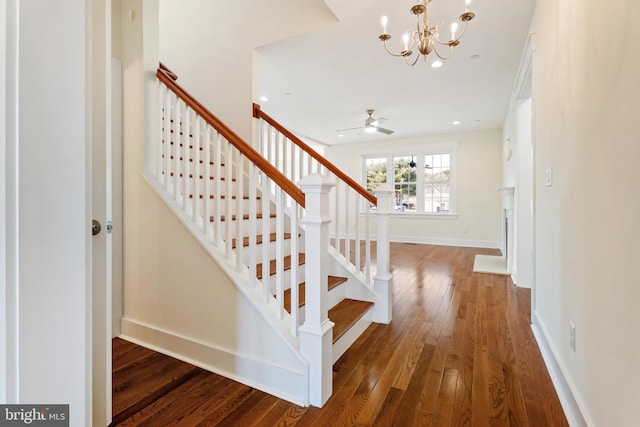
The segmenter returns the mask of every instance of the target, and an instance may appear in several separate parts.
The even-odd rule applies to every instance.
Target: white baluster
[[[270,294],[269,284],[270,270],[270,263],[269,252],[270,240],[268,237],[270,233],[269,215],[270,209],[270,192],[269,194],[270,181],[264,172],[261,177],[262,179],[261,185],[262,219],[261,223],[262,227],[262,272],[263,294],[263,298],[265,303],[269,302]]]
[[[237,216],[236,225],[236,269],[239,273],[243,268],[243,258],[242,256],[244,248],[243,243],[243,238],[244,208],[243,204],[244,200],[244,157],[239,150],[234,150],[237,154],[237,159],[235,168],[236,186],[235,211]],[[228,195],[228,202],[230,203],[234,202],[234,198]]]
[[[158,115],[158,123],[160,127],[159,136],[160,134],[161,144],[160,150],[158,150],[159,155],[158,159],[157,168],[155,172],[155,175],[158,181],[164,185],[165,181],[164,177],[165,167],[164,163],[166,147],[168,144],[166,137],[166,129],[169,123],[166,119],[165,108],[166,98],[168,94],[167,87],[158,80],[157,79],[159,96]]]
[[[365,271],[366,283],[370,285],[371,279],[371,241],[370,220],[371,214],[370,209],[370,205],[369,201],[365,199],[365,231],[366,235],[365,252]]]
[[[344,232],[345,242],[345,251],[344,253],[345,259],[348,264],[351,263],[350,255],[351,251],[350,244],[350,230],[349,219],[350,217],[349,212],[350,202],[349,204],[350,187],[345,185],[340,186],[344,189],[344,207],[345,205],[344,214],[344,226],[345,234]]]
[[[204,199],[202,223],[202,229],[205,234],[207,231],[207,225],[209,224],[211,213],[211,194],[212,196],[211,185],[209,182],[209,178],[211,175],[211,149],[212,145],[211,134],[211,126],[206,123],[205,140],[203,145],[204,153],[204,158],[203,179],[202,184],[204,191]]]
[[[283,282],[284,278],[284,257],[285,257],[283,244],[284,240],[284,223],[285,219],[284,210],[284,205],[286,202],[284,198],[284,192],[279,185],[276,189],[275,199],[276,201],[276,228],[275,233],[276,265],[276,295],[277,309],[276,316],[279,320],[283,318],[285,310],[283,305],[284,301],[284,286]],[[295,262],[293,258],[290,259],[292,266]],[[293,287],[294,279],[292,276],[291,280],[291,284]],[[263,236],[263,240],[269,237]]]
[[[250,283],[252,288],[256,288],[257,274],[256,268],[257,258],[257,206],[257,167],[253,164],[249,164],[249,175],[248,179],[249,191],[249,219],[248,223],[249,249],[249,273]]]
[[[341,254],[340,235],[340,214],[341,210],[340,197],[339,198],[340,192],[340,187],[337,185],[333,191],[334,195],[334,215],[332,215],[333,220],[334,224],[334,247],[339,254]]]
[[[354,201],[353,205],[354,209],[354,229],[355,237],[354,235],[355,247],[355,253],[354,264],[359,274],[361,273],[361,259],[360,236],[360,215],[359,206],[361,197],[358,193],[354,191]]]
[[[181,130],[181,147],[180,154],[182,169],[182,173],[181,190],[182,196],[181,203],[182,207],[186,212],[187,206],[187,202],[189,194],[189,185],[190,181],[189,174],[189,152],[188,154],[190,123],[190,108],[185,105],[185,107]]]
[[[173,120],[173,129],[172,146],[170,159],[171,163],[171,183],[172,187],[171,190],[173,194],[173,197],[177,202],[179,172],[179,152],[180,130],[180,109],[181,104],[177,96],[174,97]]]
[[[200,118],[197,114],[194,119],[194,149],[193,177],[193,197],[192,210],[193,208],[192,217],[194,222],[197,222],[198,215],[204,209],[199,210],[201,191],[201,182],[200,178],[202,169],[200,165],[201,154],[200,145]],[[204,203],[204,194],[202,194],[203,200]]]
[[[224,233],[223,239],[225,242],[225,255],[227,260],[231,260],[232,254],[232,227],[233,223],[232,219],[233,213],[232,209],[233,205],[232,201],[233,189],[232,183],[233,175],[232,173],[234,168],[233,159],[232,145],[229,141],[225,140],[225,153],[224,157],[225,165],[225,188],[224,192],[226,209]]]
[[[207,182],[211,184],[214,188],[214,220],[213,224],[214,238],[214,244],[219,247],[223,238],[221,235],[222,229],[222,223],[221,219],[222,213],[222,184],[221,180],[222,174],[222,158],[223,140],[222,136],[216,130],[214,150],[214,175],[207,177]]]
[[[294,337],[298,335],[299,294],[298,277],[299,256],[298,251],[298,205],[294,200],[289,197],[289,203],[291,204],[290,219],[290,226],[291,240],[290,245],[291,249],[290,252],[292,261],[295,260],[291,265],[291,291],[290,295],[291,301],[290,305],[291,309],[291,332]]]

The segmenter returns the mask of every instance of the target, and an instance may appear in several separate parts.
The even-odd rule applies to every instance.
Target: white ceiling
[[[460,44],[440,69],[429,66],[435,55],[430,53],[427,63],[421,60],[413,67],[407,66],[402,58],[395,58],[386,53],[377,36],[382,32],[380,17],[386,14],[389,18],[388,33],[392,34],[390,46],[400,50],[402,32],[415,27],[415,18],[408,10],[418,0],[325,0],[340,22],[326,28],[265,46],[260,48],[260,90],[270,101],[261,103],[263,110],[298,135],[327,145],[382,139],[390,139],[501,127],[503,123],[536,0],[472,0],[471,10],[476,14]],[[443,21],[444,34],[464,9],[464,0],[432,0],[429,8],[431,25]],[[335,130],[362,126],[369,108],[376,110],[374,116],[389,119],[381,126],[395,131],[393,135],[352,132],[341,139]]]

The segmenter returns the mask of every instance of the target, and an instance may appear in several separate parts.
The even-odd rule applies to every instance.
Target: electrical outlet
[[[576,340],[575,331],[575,326],[572,321],[569,324],[569,342],[570,346],[574,352],[576,349],[576,345],[575,338]]]

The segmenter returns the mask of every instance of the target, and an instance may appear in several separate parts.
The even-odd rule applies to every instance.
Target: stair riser
[[[292,271],[288,270],[283,272],[283,289],[285,290],[290,287],[291,279],[291,272]],[[271,294],[275,294],[276,288],[276,275],[271,275],[267,280]],[[297,273],[297,278],[296,282],[299,283],[303,282],[305,273],[304,269],[304,265],[299,265]]]
[[[203,195],[205,192],[205,184],[207,189],[209,195],[215,194],[217,184],[215,179],[199,179],[197,192],[193,178],[188,178],[186,185],[188,195],[195,194]],[[177,183],[175,181],[174,183],[175,177],[167,176],[168,182],[166,187],[170,193],[173,193],[173,186],[177,185],[178,193],[182,196],[185,186],[182,176],[177,178]],[[227,181],[224,179],[220,181],[220,192],[221,196],[227,196]],[[239,183],[236,181],[232,181],[232,188],[231,195],[237,195],[239,191]],[[246,183],[243,187],[243,194],[248,196],[249,192]]]
[[[220,236],[223,236],[227,221],[214,221],[209,224],[208,229],[208,233],[213,233],[213,227],[218,226],[221,232]],[[248,235],[250,230],[249,226],[250,222],[247,220],[243,220],[242,227],[242,235],[243,237]],[[262,232],[262,219],[256,219],[256,223],[253,231],[259,234],[263,233]],[[235,221],[231,221],[231,238],[236,238],[236,226]],[[269,226],[269,230],[275,230],[276,222],[276,218],[271,218],[268,220]]]
[[[263,244],[256,245],[256,251],[255,258],[251,259],[251,252],[248,246],[242,248],[242,254],[245,265],[258,264],[262,263],[262,258]],[[268,242],[268,260],[275,259],[277,250],[276,246],[276,242]],[[284,256],[291,255],[291,239],[285,239],[282,243],[282,249]]]
[[[262,213],[262,208],[261,203],[255,201],[251,202],[251,200],[243,199],[240,205],[240,209],[238,209],[238,201],[234,199],[231,202],[231,210],[232,214],[237,214],[239,210],[243,214],[251,212],[250,211],[251,204],[254,203],[256,207],[256,213]],[[225,198],[217,202],[219,211],[222,215],[226,215],[229,204],[229,200]],[[210,215],[214,215],[216,202],[210,199],[207,204],[208,214]],[[203,201],[200,199],[197,203],[199,215],[203,213],[204,205]],[[189,199],[189,203],[193,203],[193,199]]]
[[[348,284],[344,283],[334,288],[329,291],[328,296],[328,305],[329,309],[333,308],[336,305],[346,297],[346,290]],[[301,324],[303,323],[305,318],[305,305],[298,308],[298,316]]]

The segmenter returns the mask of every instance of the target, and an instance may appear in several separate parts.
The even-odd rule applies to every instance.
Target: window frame
[[[395,191],[395,167],[394,158],[413,156],[417,164],[416,169],[416,211],[393,211],[391,216],[422,218],[457,218],[457,142],[443,142],[441,143],[428,143],[417,145],[399,147],[391,152],[386,148],[368,150],[361,152],[361,176],[360,182],[367,189],[367,159],[378,158],[386,158],[386,184]],[[426,155],[439,155],[448,153],[450,164],[449,169],[450,173],[449,180],[449,210],[445,212],[424,212],[425,204],[425,168],[424,163]]]

